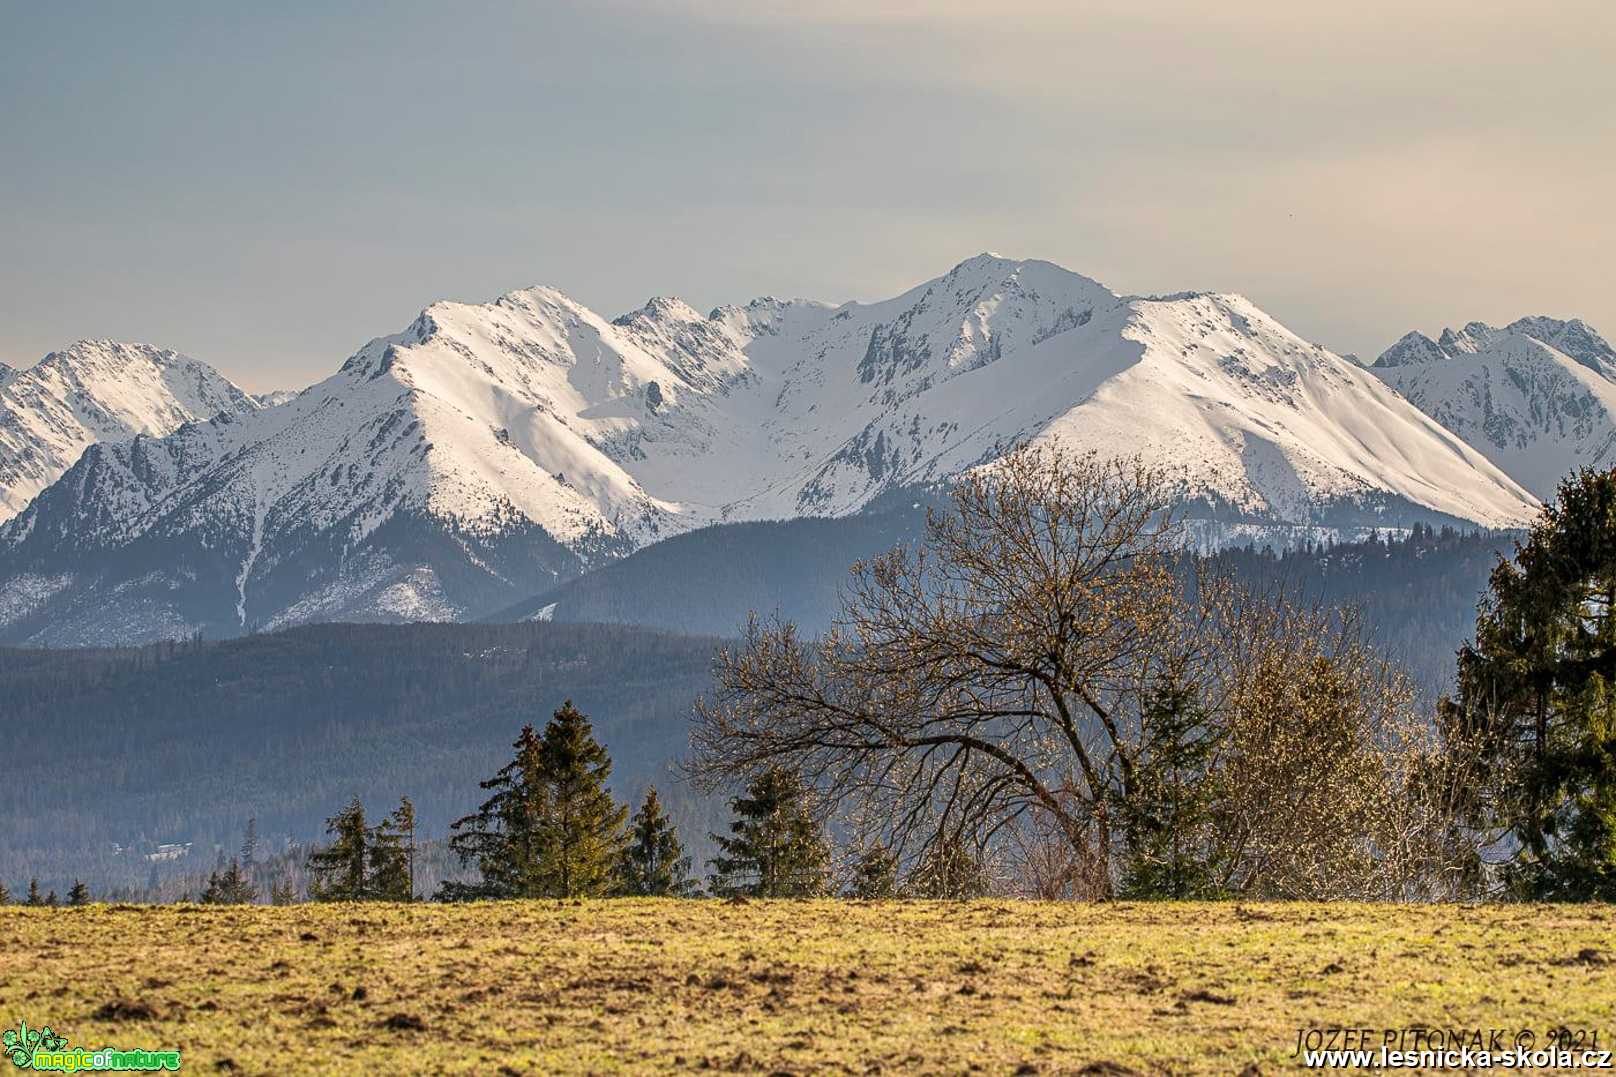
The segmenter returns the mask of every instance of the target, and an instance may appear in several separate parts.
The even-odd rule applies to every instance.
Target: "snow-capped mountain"
[[[102,341],[81,341],[64,350],[52,353],[22,372],[0,367],[0,522],[10,519],[73,464],[88,445],[107,440],[123,440],[138,434],[159,436],[171,433],[182,424],[221,413],[251,410],[256,402],[206,364],[181,354],[147,345]]]
[[[1453,431],[1540,499],[1551,499],[1560,480],[1577,467],[1616,464],[1616,350],[1581,321],[1528,316],[1499,329],[1474,321],[1458,331],[1446,329],[1436,341],[1413,331],[1381,355],[1372,369],[1416,406]]]
[[[211,634],[318,619],[448,619],[478,616],[659,538],[714,522],[854,513],[880,499],[991,460],[1020,440],[1052,439],[1110,454],[1139,453],[1178,470],[1193,513],[1210,526],[1387,525],[1434,519],[1516,526],[1536,508],[1532,495],[1357,364],[1300,339],[1241,296],[1208,294],[1126,298],[1051,263],[978,256],[892,300],[871,304],[762,299],[701,314],[676,299],[659,299],[610,321],[549,287],[513,292],[489,304],[437,303],[399,334],[369,342],[331,377],[278,406],[189,425],[168,437],[96,446],[0,534],[0,637],[66,642],[142,638],[202,629]]]

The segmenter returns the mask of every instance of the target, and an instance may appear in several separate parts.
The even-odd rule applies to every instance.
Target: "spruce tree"
[[[308,866],[312,876],[310,884],[310,895],[319,901],[357,901],[367,898],[369,832],[362,803],[357,795],[344,810],[327,820],[326,834],[334,836],[332,844],[309,855]]]
[[[407,901],[413,899],[409,849],[405,840],[413,838],[413,808],[405,798],[397,810],[369,831],[366,856],[368,869],[365,896],[374,900]]]
[[[958,835],[951,835],[934,842],[905,881],[904,892],[913,897],[944,900],[965,900],[986,896],[991,890],[991,879],[979,851]]]
[[[686,856],[672,824],[662,807],[655,786],[649,788],[642,806],[633,818],[630,828],[629,842],[624,852],[621,870],[621,888],[623,893],[633,896],[688,896],[697,888],[690,876],[691,859]]]
[[[590,721],[567,700],[547,726],[543,738],[543,774],[549,788],[551,814],[542,832],[542,844],[552,895],[561,897],[604,896],[613,890],[624,841],[623,828],[628,809],[616,802],[605,786],[612,767],[608,754],[594,738]]]
[[[37,877],[30,878],[25,904],[28,906],[37,907],[44,904],[39,889]]]
[[[555,713],[541,737],[526,725],[514,745],[517,756],[481,787],[494,793],[475,813],[453,823],[450,845],[464,866],[477,866],[482,880],[476,884],[445,883],[438,896],[449,901],[482,898],[598,896],[611,892],[623,843],[622,827],[628,811],[614,801],[604,786],[612,768],[608,755],[594,738],[588,719],[568,701]]]
[[[241,848],[240,857],[241,864],[249,871],[256,863],[259,844],[255,817],[250,817],[247,823]]]
[[[406,894],[408,900],[414,900],[415,892],[416,815],[413,803],[408,796],[402,796],[398,807],[391,817],[395,831],[402,836],[406,863],[407,885]]]
[[[56,891],[53,889],[47,893],[44,904],[49,907],[55,907],[59,905],[60,901]]]
[[[895,896],[897,889],[897,857],[886,846],[877,844],[866,850],[857,858],[847,896],[866,900],[885,899]]]
[[[1611,672],[1616,669],[1616,472],[1585,469],[1561,483],[1556,500],[1545,507],[1513,558],[1496,566],[1477,622],[1474,641],[1459,652],[1457,699],[1444,702],[1443,715],[1450,726],[1481,740],[1489,770],[1483,783],[1473,783],[1472,823],[1484,832],[1505,832],[1519,851],[1505,878],[1519,896],[1552,900],[1616,900],[1616,695]]]
[[[797,774],[781,768],[769,768],[748,785],[745,795],[730,800],[734,818],[730,836],[712,835],[722,853],[709,862],[713,868],[709,888],[718,896],[805,897],[823,894],[827,888],[829,853],[820,828],[810,814],[808,791]]]
[[[90,897],[89,890],[86,884],[79,880],[75,879],[69,891],[68,900],[69,906],[84,906],[90,904]]]
[[[548,812],[548,794],[543,772],[543,746],[531,723],[523,726],[514,744],[515,757],[480,787],[492,795],[473,813],[452,823],[449,845],[463,867],[476,867],[481,877],[477,883],[443,882],[438,894],[440,900],[498,899],[542,895],[541,830]]]
[[[10,903],[10,894],[3,882],[0,882],[0,907]]]
[[[1210,899],[1220,896],[1217,844],[1209,840],[1215,801],[1212,767],[1221,741],[1208,714],[1194,693],[1175,680],[1165,680],[1147,693],[1141,723],[1141,745],[1129,796],[1117,798],[1116,815],[1125,838],[1126,850],[1120,896],[1136,899],[1158,898],[1175,900]]]
[[[211,873],[201,899],[202,903],[213,904],[248,904],[253,902],[257,896],[256,889],[242,870],[239,861],[233,858],[224,870]]]

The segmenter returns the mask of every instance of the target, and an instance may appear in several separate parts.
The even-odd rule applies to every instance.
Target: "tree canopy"
[[[1522,896],[1544,899],[1616,899],[1616,472],[1585,469],[1561,483],[1556,500],[1546,506],[1512,559],[1497,564],[1477,622],[1475,640],[1460,650],[1456,696],[1445,705],[1449,720],[1484,739],[1486,770],[1472,806],[1479,824],[1497,829],[1509,859],[1505,880]]]

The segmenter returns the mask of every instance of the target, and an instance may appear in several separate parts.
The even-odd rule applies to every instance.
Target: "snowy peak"
[[[284,390],[272,390],[264,393],[252,395],[252,401],[259,408],[268,408],[278,406],[296,398],[301,390]]]
[[[1529,336],[1555,349],[1608,378],[1616,376],[1616,350],[1597,333],[1579,319],[1559,320],[1542,316],[1534,316],[1519,319],[1508,326],[1506,331]]]
[[[1358,365],[1294,334],[1243,296],[1210,292],[1128,300],[1119,337],[1141,348],[1136,359],[1116,352],[1116,367],[1089,398],[1051,424],[1053,435],[1102,454],[1137,453],[1177,472],[1188,496],[1224,506],[1247,518],[1315,524],[1352,519],[1360,524],[1389,512],[1406,514],[1409,506],[1490,526],[1511,526],[1527,518],[1535,507],[1529,494]]]
[[[1033,345],[1088,322],[1097,308],[1114,307],[1119,298],[1099,283],[1045,261],[1016,261],[984,253],[958,264],[947,274],[883,304],[842,308],[845,315],[863,315],[858,324],[870,323],[867,347],[857,366],[861,383],[891,386],[908,382],[923,388],[993,363],[1015,348]]]
[[[0,639],[88,642],[196,630],[217,634],[324,619],[454,619],[480,616],[658,539],[716,522],[850,514],[995,460],[1014,444],[1047,440],[1108,455],[1141,455],[1175,474],[1185,501],[1211,534],[1246,527],[1352,528],[1455,519],[1508,527],[1530,518],[1536,501],[1489,460],[1355,363],[1300,338],[1244,297],[1210,292],[1129,298],[1052,263],[981,254],[884,302],[836,304],[765,297],[703,313],[664,296],[610,319],[550,287],[520,289],[487,303],[434,302],[399,332],[368,341],[329,378],[290,398],[181,425],[169,435],[95,445],[0,533],[0,620]]]
[[[1445,328],[1436,342],[1416,331],[1407,334],[1380,356],[1374,366],[1385,368],[1446,360],[1506,350],[1513,340],[1530,340],[1566,356],[1609,379],[1616,380],[1616,350],[1596,332],[1579,319],[1562,320],[1544,316],[1527,316],[1519,319],[1500,329],[1479,321],[1472,321],[1459,330]]]
[[[1384,368],[1415,365],[1445,360],[1450,357],[1437,343],[1418,331],[1411,331],[1382,353],[1372,366]]]
[[[107,340],[85,340],[45,356],[35,366],[0,378],[0,523],[14,516],[35,496],[58,478],[90,444],[140,435],[163,436],[190,422],[221,413],[237,413],[256,409],[255,401],[204,363],[168,349]]]
[[[1446,329],[1435,343],[1415,332],[1406,336],[1380,357],[1372,370],[1416,406],[1466,441],[1542,500],[1553,496],[1559,480],[1578,466],[1609,466],[1616,455],[1616,354],[1601,336],[1581,321],[1536,316],[1519,319],[1500,329],[1475,321],[1458,330]]]

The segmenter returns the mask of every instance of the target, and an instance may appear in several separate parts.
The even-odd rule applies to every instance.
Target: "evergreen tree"
[[[621,870],[621,890],[632,896],[689,896],[696,888],[696,883],[689,876],[692,861],[686,856],[672,824],[662,807],[655,786],[649,788],[642,806],[631,821],[629,842],[624,852]]]
[[[256,863],[259,844],[255,817],[250,817],[247,823],[241,849],[240,862],[249,871]]]
[[[59,905],[60,901],[56,891],[53,889],[47,893],[44,904],[49,907],[55,907]]]
[[[416,815],[413,803],[408,796],[402,796],[398,807],[391,817],[394,828],[402,837],[406,863],[407,885],[406,893],[408,900],[415,900]]]
[[[405,841],[413,841],[413,807],[405,797],[397,810],[368,832],[368,844],[366,854],[368,869],[364,896],[374,900],[397,901],[412,901],[411,852]]]
[[[847,896],[859,899],[871,900],[891,898],[896,894],[898,886],[898,861],[893,852],[885,846],[877,844],[864,851],[855,862],[852,879]]]
[[[612,768],[608,755],[594,738],[588,718],[576,710],[569,699],[554,715],[540,738],[526,725],[516,743],[517,757],[481,786],[495,793],[475,813],[454,823],[450,844],[464,865],[476,864],[483,878],[479,884],[446,884],[439,895],[449,900],[485,897],[567,897],[604,895],[612,890],[621,853],[626,808],[616,803],[604,786]]]
[[[310,854],[307,864],[311,873],[310,894],[317,901],[358,901],[367,898],[369,832],[362,803],[357,795],[344,810],[327,820],[326,833],[334,837],[332,844]]]
[[[986,896],[991,890],[991,880],[981,856],[960,837],[956,835],[938,839],[929,849],[905,881],[904,892],[913,897],[948,900],[965,900]]]
[[[242,870],[239,861],[233,858],[222,872],[217,870],[211,873],[201,899],[204,904],[251,904],[257,896],[256,889]]]
[[[759,775],[748,785],[745,795],[731,799],[733,818],[730,836],[712,835],[722,853],[709,862],[713,869],[709,887],[717,896],[806,897],[823,894],[827,890],[829,853],[820,828],[810,814],[808,791],[797,774],[781,768],[772,768]]]
[[[492,794],[473,814],[453,822],[449,844],[462,866],[476,866],[481,878],[477,883],[443,882],[438,895],[441,900],[468,900],[542,896],[544,892],[541,863],[542,828],[549,811],[547,789],[543,771],[543,746],[531,723],[523,726],[515,743],[515,757],[480,787]]]
[[[79,880],[75,879],[69,891],[68,900],[69,906],[85,906],[90,904],[90,897],[89,890],[86,884]]]
[[[1445,702],[1443,714],[1453,726],[1482,737],[1489,776],[1471,805],[1476,825],[1506,832],[1520,851],[1505,878],[1521,896],[1557,900],[1616,899],[1616,472],[1585,469],[1561,483],[1556,501],[1546,506],[1511,560],[1497,564],[1476,625],[1475,640],[1459,652],[1457,700]]]
[[[25,902],[26,906],[38,907],[44,904],[40,894],[37,877],[30,879],[27,895]]]
[[[295,904],[295,891],[293,883],[290,877],[284,875],[281,879],[272,880],[270,888],[270,904],[276,906],[283,906]]]
[[[605,750],[594,738],[590,721],[567,700],[547,726],[543,738],[543,774],[549,787],[551,815],[543,832],[543,848],[555,897],[600,896],[610,893],[614,885],[624,839],[623,830],[628,808],[617,803],[605,787],[612,765]]]
[[[1129,797],[1118,797],[1115,809],[1126,843],[1120,895],[1132,899],[1207,899],[1219,896],[1218,863],[1214,844],[1208,840],[1215,800],[1212,770],[1219,737],[1195,693],[1170,678],[1147,693],[1141,723],[1141,747]]]
[[[10,903],[10,892],[5,886],[3,882],[0,882],[0,907]]]

